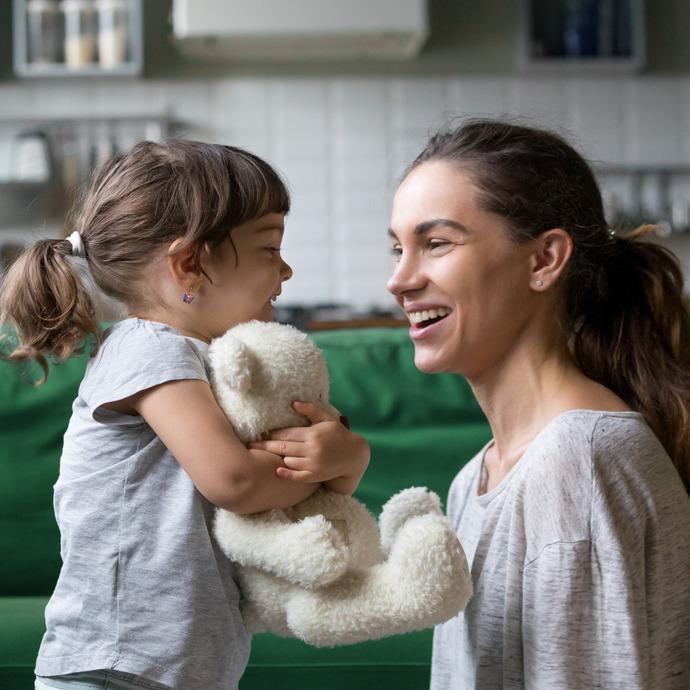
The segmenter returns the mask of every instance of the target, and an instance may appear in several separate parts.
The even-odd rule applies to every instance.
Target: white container
[[[123,64],[127,60],[128,32],[127,0],[95,0],[94,5],[98,13],[98,44],[99,64],[105,69],[113,69]]]
[[[60,4],[60,8],[64,14],[65,20],[65,63],[68,68],[78,70],[94,62],[96,57],[96,16],[93,4],[90,0],[64,0]]]
[[[58,57],[59,37],[60,33],[58,25],[59,6],[56,0],[29,0],[26,7],[27,11],[29,62],[36,64],[51,64],[57,61]]]

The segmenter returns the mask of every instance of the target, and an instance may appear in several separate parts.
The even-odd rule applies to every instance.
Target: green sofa
[[[332,381],[331,396],[333,404],[349,417],[352,429],[364,435],[372,448],[372,462],[355,495],[376,514],[391,495],[406,487],[425,485],[445,497],[454,474],[490,439],[490,429],[465,380],[453,375],[428,376],[419,372],[413,364],[413,347],[406,329],[367,329],[314,332],[310,335],[326,356]],[[84,354],[52,368],[47,384],[37,388],[27,384],[28,371],[0,361],[0,689],[29,690],[33,687],[34,662],[44,629],[43,611],[60,569],[59,536],[52,508],[52,487],[57,478],[62,439],[88,358]],[[334,649],[314,649],[297,640],[279,638],[270,634],[254,635],[249,665],[239,687],[243,690],[326,688],[330,690],[372,688],[419,689],[428,687],[432,630],[423,631]]]

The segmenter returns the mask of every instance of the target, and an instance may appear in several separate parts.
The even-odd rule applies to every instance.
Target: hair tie
[[[74,231],[67,239],[72,246],[72,255],[77,257],[86,258],[86,252],[84,244],[81,236],[78,231]]]

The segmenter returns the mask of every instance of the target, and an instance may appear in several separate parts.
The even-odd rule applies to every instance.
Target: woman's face
[[[529,323],[531,289],[530,257],[535,254],[531,243],[518,244],[509,240],[504,219],[480,208],[477,202],[479,191],[466,173],[443,162],[431,161],[416,167],[400,185],[394,200],[390,233],[397,264],[387,287],[411,320],[410,334],[415,344],[415,365],[426,373],[450,372],[462,374],[471,379],[498,365],[520,341]]]

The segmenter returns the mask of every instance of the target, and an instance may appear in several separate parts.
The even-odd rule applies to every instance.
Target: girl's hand
[[[249,444],[250,449],[265,450],[283,457],[284,467],[278,467],[275,472],[278,476],[298,482],[306,483],[325,482],[329,488],[339,493],[350,494],[356,489],[369,461],[370,453],[368,445],[363,437],[350,431],[335,417],[318,406],[308,403],[294,402],[293,407],[298,413],[307,417],[311,422],[311,426],[280,429],[269,433],[267,439]]]

